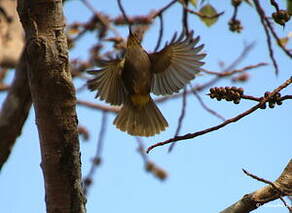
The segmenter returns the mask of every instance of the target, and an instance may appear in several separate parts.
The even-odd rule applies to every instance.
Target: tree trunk
[[[47,212],[52,213],[81,213],[85,212],[85,199],[82,192],[81,182],[80,155],[77,127],[77,118],[75,109],[76,103],[75,90],[72,83],[72,79],[68,67],[68,51],[66,37],[64,33],[64,20],[61,0],[18,0],[18,11],[26,36],[25,59],[27,64],[29,85],[36,117],[36,122],[38,130],[42,157],[42,161],[41,165],[43,172],[45,183],[45,187]]]

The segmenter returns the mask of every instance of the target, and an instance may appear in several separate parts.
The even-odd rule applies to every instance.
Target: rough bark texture
[[[271,201],[278,199],[282,196],[292,195],[292,160],[290,160],[290,161],[278,179],[274,182],[273,182],[276,187],[281,190],[282,194],[273,187],[274,186],[268,185],[252,193],[245,195],[238,201],[229,207],[222,211],[220,212],[223,213],[246,213],[250,212]]]
[[[21,133],[22,128],[25,121],[28,115],[31,105],[31,98],[28,84],[27,79],[27,74],[26,65],[23,57],[22,57],[16,69],[15,76],[12,84],[4,101],[0,114],[0,148],[1,152],[0,157],[0,171],[7,160],[9,156],[17,138]]]
[[[46,198],[47,212],[52,213],[80,213],[85,212],[85,200],[82,192],[81,183],[80,156],[78,135],[77,128],[77,118],[75,108],[76,104],[75,91],[72,82],[71,74],[68,69],[68,51],[66,38],[64,32],[64,20],[61,0],[18,0],[18,12],[25,32],[26,38],[25,57],[27,64],[29,85],[36,116],[36,122],[39,134],[42,158],[41,166],[44,173]]]
[[[16,9],[16,0],[0,0],[0,67],[12,67],[14,68],[17,64],[19,60],[23,47],[24,43],[24,39],[23,32]]]

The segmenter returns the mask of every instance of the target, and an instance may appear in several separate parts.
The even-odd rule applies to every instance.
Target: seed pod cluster
[[[283,26],[290,20],[290,15],[288,11],[286,10],[279,10],[277,11],[272,14],[272,18],[273,18],[275,22]]]
[[[274,108],[276,104],[278,105],[282,105],[281,94],[279,93],[277,93],[271,97],[270,98],[268,102],[267,102],[269,107],[272,108]],[[264,97],[268,97],[270,94],[270,92],[265,92]],[[266,108],[266,103],[264,104],[259,108],[264,109]]]
[[[215,98],[219,101],[222,101],[220,100],[224,99],[227,101],[232,101],[236,104],[239,104],[242,96],[244,92],[243,88],[231,87],[214,87],[209,90],[210,92],[209,96],[213,99]]]
[[[240,33],[242,31],[243,27],[241,24],[240,20],[235,19],[231,19],[228,23],[229,27],[229,29],[231,32],[235,32]]]
[[[232,5],[236,7],[237,7],[241,4],[242,0],[232,0]]]

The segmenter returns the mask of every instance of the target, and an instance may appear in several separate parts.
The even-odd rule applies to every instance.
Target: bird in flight
[[[131,135],[138,136],[152,136],[163,131],[168,127],[168,123],[152,99],[150,93],[157,95],[170,95],[178,92],[200,72],[200,67],[205,63],[201,61],[206,55],[200,52],[205,45],[197,45],[200,39],[199,37],[193,38],[193,32],[187,33],[182,32],[180,36],[174,35],[169,44],[167,43],[160,51],[152,53],[147,53],[141,45],[141,40],[138,35],[130,30],[127,42],[127,47],[123,56],[119,58],[101,62],[100,69],[87,71],[95,77],[87,82],[88,88],[92,91],[97,90],[96,97],[112,105],[123,105],[114,121],[114,125],[119,129]]]

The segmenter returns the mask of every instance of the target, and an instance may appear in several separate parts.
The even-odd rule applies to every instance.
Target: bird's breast
[[[149,95],[151,88],[152,74],[150,70],[151,64],[148,54],[141,48],[130,48],[127,52],[125,58],[124,68],[122,74],[122,78],[125,86],[131,96],[135,95],[135,97],[139,97],[139,101],[137,102],[143,102],[143,101],[140,96],[145,96],[145,100],[147,95]]]

